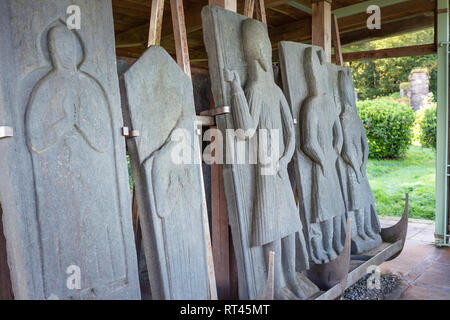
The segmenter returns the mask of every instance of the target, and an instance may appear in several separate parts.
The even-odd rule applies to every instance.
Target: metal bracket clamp
[[[212,109],[207,110],[200,112],[200,115],[203,116],[214,116],[231,113],[231,107],[227,106],[222,106],[224,107],[219,107]]]
[[[131,130],[127,127],[123,127],[122,130],[122,135],[127,138],[132,138],[140,136],[140,134],[139,130]]]
[[[12,127],[6,126],[0,126],[0,139],[2,139],[12,137],[14,136],[14,129]]]

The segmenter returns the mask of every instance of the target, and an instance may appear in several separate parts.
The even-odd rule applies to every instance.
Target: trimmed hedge
[[[364,125],[369,145],[369,157],[377,159],[394,158],[404,157],[411,143],[413,135],[412,130],[415,120],[415,116],[414,112],[408,105],[400,103],[392,99],[386,98],[378,98],[380,99],[362,101],[358,102],[358,113]]]
[[[421,132],[420,141],[423,147],[429,147],[436,148],[436,135],[437,121],[436,106],[434,106],[425,110],[421,122]]]

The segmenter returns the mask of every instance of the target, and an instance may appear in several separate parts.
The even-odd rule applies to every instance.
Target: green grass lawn
[[[367,168],[367,174],[375,197],[378,214],[381,216],[401,216],[403,212],[404,206],[405,193],[409,191],[410,206],[409,217],[413,218],[434,220],[435,214],[435,164],[436,158],[434,150],[412,145],[405,158],[393,160],[369,160]]]

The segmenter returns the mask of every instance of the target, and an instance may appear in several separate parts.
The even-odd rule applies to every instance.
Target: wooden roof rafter
[[[436,4],[436,0],[333,0],[331,10],[338,18],[342,45],[377,39],[393,35],[414,31],[433,26],[434,13]],[[139,57],[145,49],[148,38],[149,23],[151,0],[112,0],[115,19],[117,52],[121,56]],[[275,49],[279,41],[291,41],[310,42],[312,32],[311,28],[312,18],[308,12],[311,7],[311,0],[265,0],[267,22],[272,43]],[[208,4],[208,0],[184,0],[186,24],[191,60],[202,62],[206,61],[206,54],[203,43],[201,12],[202,7]],[[161,38],[161,45],[168,50],[171,54],[175,54],[173,42],[173,31],[170,18],[169,1],[166,0]],[[366,24],[368,16],[366,12],[367,6],[375,3],[381,7],[382,30],[368,30]],[[244,1],[238,1],[237,12],[242,14],[244,10]]]

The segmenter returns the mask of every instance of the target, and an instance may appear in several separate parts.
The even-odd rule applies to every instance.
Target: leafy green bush
[[[369,157],[377,159],[392,158],[398,158],[404,156],[410,145],[412,140],[412,130],[415,120],[414,111],[407,105],[388,98],[378,98],[380,99],[362,101],[358,102],[358,113],[364,125],[369,145]]]
[[[417,146],[421,146],[422,145],[421,141],[422,131],[422,122],[426,109],[420,109],[415,112],[415,122],[413,128],[413,137],[412,144]]]
[[[436,131],[437,123],[436,106],[434,106],[425,110],[421,122],[421,131],[420,141],[422,146],[436,148]]]

